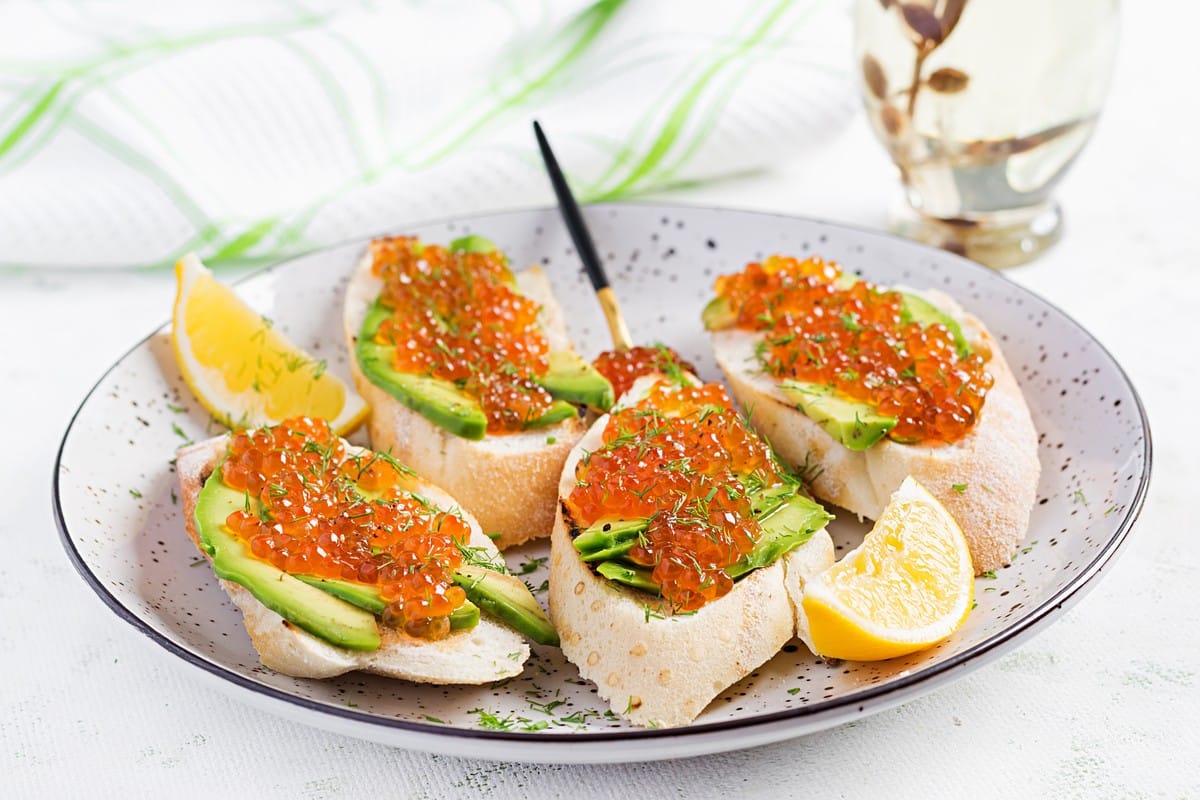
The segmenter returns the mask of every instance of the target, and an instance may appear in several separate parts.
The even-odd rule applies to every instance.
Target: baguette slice
[[[716,696],[773,657],[796,633],[798,624],[805,625],[799,608],[805,581],[834,562],[834,544],[825,528],[768,567],[757,569],[736,584],[728,594],[689,615],[672,616],[666,604],[647,594],[612,583],[594,573],[579,557],[572,543],[573,524],[560,501],[551,541],[549,607],[565,656],[579,668],[580,675],[596,684],[598,695],[609,702],[612,711],[642,726],[672,727],[690,724]],[[603,447],[603,432],[609,416],[601,416],[573,449],[565,464],[558,490],[561,501],[574,489],[576,466],[585,452]],[[622,399],[626,404],[643,395],[658,378],[641,377]]]
[[[985,344],[993,354],[986,367],[995,379],[974,429],[957,443],[933,446],[902,444],[885,438],[865,451],[851,451],[788,401],[771,376],[761,372],[754,350],[760,334],[735,328],[712,333],[713,351],[735,397],[752,415],[754,425],[788,464],[819,469],[810,485],[815,496],[870,520],[877,519],[893,493],[909,474],[928,489],[954,516],[966,535],[977,575],[1007,565],[1026,533],[1040,475],[1036,431],[1019,386],[996,341],[978,319],[966,313],[953,299],[937,291],[914,292],[957,320],[971,345]]]
[[[372,274],[369,252],[358,264],[347,287],[344,310],[344,333],[351,354],[350,367],[356,389],[372,409],[367,423],[373,449],[389,453],[450,493],[474,516],[502,550],[534,538],[549,536],[554,519],[557,481],[567,455],[586,429],[578,418],[534,430],[470,440],[452,434],[400,402],[365,377],[354,358],[355,344],[367,311],[382,289],[382,281]],[[541,323],[552,350],[571,350],[562,313],[541,267],[534,267],[515,274],[519,290],[542,305]]]
[[[217,580],[243,614],[243,621],[264,666],[290,676],[308,678],[329,678],[355,670],[423,683],[442,684],[484,684],[521,674],[530,651],[524,638],[509,627],[482,615],[476,627],[452,633],[443,640],[431,641],[411,637],[401,631],[381,626],[382,646],[372,653],[336,647],[292,624],[257,600],[249,590],[233,581]],[[201,488],[223,458],[228,437],[222,436],[178,450],[177,465],[187,535],[205,557],[211,559],[201,545],[195,517],[196,504]],[[423,479],[413,488],[439,507],[449,510],[460,507],[449,494]],[[463,514],[471,529],[471,545],[498,555],[495,547],[468,512]]]

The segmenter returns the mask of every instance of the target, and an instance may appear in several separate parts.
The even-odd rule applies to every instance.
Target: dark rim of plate
[[[674,728],[564,733],[550,732],[494,731],[400,720],[315,701],[249,679],[167,639],[111,594],[82,558],[68,530],[63,514],[59,483],[62,455],[77,418],[99,385],[132,353],[169,324],[164,323],[131,347],[101,375],[74,412],[61,441],[54,463],[52,502],[59,537],[75,569],[112,611],[160,646],[189,663],[240,688],[312,711],[375,727],[426,735],[543,743],[573,743],[672,738],[676,740],[713,733],[752,728],[776,722],[834,716],[837,711],[865,714],[867,704],[890,695],[911,697],[914,689],[933,686],[929,682],[975,660],[981,665],[1015,646],[1050,616],[1070,608],[1121,547],[1142,509],[1150,480],[1152,453],[1150,429],[1144,406],[1129,377],[1109,351],[1082,326],[1060,308],[998,272],[961,257],[908,240],[900,241],[965,270],[1006,281],[1016,293],[1046,306],[1092,341],[1123,381],[1135,403],[1143,435],[1143,466],[1136,492],[1112,536],[1083,570],[1056,594],[996,634],[957,655],[894,680],[843,696],[795,708],[736,719]],[[808,223],[874,238],[897,239],[887,234],[848,224],[784,214],[699,205],[626,202],[589,205],[589,209],[624,208],[673,212],[715,211],[733,216],[745,215]],[[538,206],[508,211],[439,218],[405,226],[413,228],[486,218],[491,219],[542,212],[558,214],[555,206]],[[286,267],[299,260],[374,237],[357,237],[273,264],[237,280],[237,284]]]

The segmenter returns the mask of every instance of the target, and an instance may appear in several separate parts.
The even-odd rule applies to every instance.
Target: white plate
[[[725,210],[645,205],[602,205],[585,213],[636,340],[670,342],[708,378],[718,379],[698,317],[715,277],[772,253],[821,254],[876,282],[945,289],[990,326],[1020,380],[1040,435],[1042,478],[1027,540],[1013,566],[977,583],[978,606],[955,637],[928,652],[876,664],[821,664],[797,642],[721,696],[688,728],[639,730],[603,713],[593,689],[554,648],[538,648],[522,676],[492,687],[429,687],[355,674],[326,682],[288,678],[261,667],[236,612],[184,534],[171,458],[178,444],[218,433],[179,377],[165,326],[137,345],[108,371],[84,400],[64,437],[54,478],[56,514],[64,546],[81,574],[113,611],[212,683],[244,701],[308,724],[402,747],[484,758],[574,763],[652,760],[748,747],[827,728],[898,704],[955,679],[1012,648],[1076,601],[1116,554],[1141,509],[1149,478],[1150,436],[1140,401],[1121,368],[1089,334],[1056,308],[999,275],[963,259],[888,236],[806,219]],[[355,242],[284,263],[250,277],[237,287],[242,297],[344,377],[348,376],[339,320],[344,282],[365,243]],[[579,350],[590,357],[608,345],[605,324],[554,208],[489,215],[398,229],[436,243],[473,231],[489,236],[508,252],[517,266],[540,262],[551,276]],[[857,544],[866,528],[843,512],[831,530],[841,552]],[[549,549],[540,543],[509,552],[510,566],[534,565]],[[478,708],[511,725],[505,730],[488,729]],[[540,568],[525,577],[536,588],[546,576]]]

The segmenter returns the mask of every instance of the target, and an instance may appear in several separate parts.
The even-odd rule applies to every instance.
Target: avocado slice
[[[604,561],[624,556],[639,540],[650,524],[647,518],[601,520],[578,532],[572,542],[581,559],[586,562]],[[796,489],[794,485],[783,483],[756,491],[748,497],[753,516],[761,521],[795,497]]]
[[[558,646],[559,638],[553,625],[524,582],[516,577],[471,564],[462,564],[454,575],[454,582],[464,589],[469,599],[481,609],[508,624],[537,643]]]
[[[952,317],[933,304],[919,296],[905,292],[900,292],[902,299],[902,313],[906,318],[916,322],[924,328],[939,323],[947,328],[953,339],[959,358],[965,358],[970,355],[970,349],[960,324]]]
[[[834,517],[818,504],[800,493],[796,493],[758,520],[762,529],[762,534],[752,550],[727,569],[727,573],[735,580],[757,568],[770,565],[783,555],[808,541],[816,531],[825,526]]]
[[[451,382],[425,375],[399,372],[392,367],[392,347],[375,342],[374,338],[380,326],[392,313],[376,299],[365,318],[355,346],[355,356],[365,376],[374,384],[439,426],[458,436],[472,440],[483,440],[487,430],[487,418],[477,400],[461,390]],[[569,395],[556,400],[544,414],[525,423],[527,430],[544,427],[578,415],[574,402],[603,402],[605,390],[611,406],[612,389],[608,381],[583,361],[599,383],[594,382],[583,372],[572,372],[561,357],[557,363],[564,368],[558,383],[560,391],[544,386],[553,396]],[[569,358],[579,358],[571,353],[563,353]],[[551,353],[551,365],[555,363],[555,353]]]
[[[387,604],[382,598],[378,587],[354,582],[308,575],[295,575],[297,579],[370,612],[377,616],[382,614]],[[478,624],[480,613],[478,607],[467,600],[450,614],[450,630],[459,630],[471,628]]]
[[[942,324],[948,329],[955,343],[956,350],[960,358],[964,358],[970,354],[969,346],[960,325],[955,319],[932,303],[917,295],[907,292],[896,290],[901,297],[902,304],[901,309],[902,316],[905,321],[914,321],[923,327],[935,324]],[[842,273],[835,282],[836,288],[844,290],[853,287],[860,279],[852,275]]]
[[[383,389],[399,401],[451,433],[467,439],[479,440],[485,437],[487,426],[487,418],[477,400],[459,389],[451,382],[427,376],[400,372],[392,367],[392,347],[375,342],[375,336],[380,326],[390,315],[390,311],[377,299],[366,315],[355,346],[355,356],[365,376],[374,384]]]
[[[480,609],[468,599],[466,600],[450,614],[450,630],[461,630],[473,628],[479,623],[480,615]]]
[[[354,582],[321,577],[312,575],[297,574],[292,576],[305,583],[317,588],[333,596],[346,601],[377,616],[383,612],[387,604],[382,598],[378,587]]]
[[[648,526],[648,520],[643,518],[627,520],[613,520],[597,522],[580,532],[573,540],[573,546],[585,562],[600,561],[623,555],[631,549]]]
[[[372,651],[380,648],[381,636],[374,615],[304,582],[253,556],[242,542],[226,530],[225,521],[232,512],[244,507],[246,495],[228,487],[222,482],[219,470],[215,470],[205,483],[197,499],[195,519],[201,542],[206,552],[211,556],[214,572],[219,577],[239,584],[251,592],[256,599],[291,623],[329,643],[352,650]]]
[[[853,400],[837,394],[832,386],[784,379],[778,386],[784,395],[804,413],[850,450],[857,451],[866,450],[885,436],[897,423],[897,418],[878,413],[869,403]]]
[[[772,486],[766,487],[750,495],[749,499],[752,513],[756,519],[760,520],[777,509],[795,495],[796,491],[795,486],[786,482]]]
[[[364,318],[355,346],[355,357],[365,376],[399,401],[455,435],[472,440],[482,440],[487,433],[487,418],[478,400],[460,389],[452,382],[424,375],[401,372],[392,367],[394,348],[374,341],[381,324],[390,317],[391,311],[377,298]],[[548,373],[538,381],[556,400],[541,416],[525,422],[525,428],[534,429],[554,424],[578,415],[574,403],[583,403],[606,410],[614,402],[610,383],[588,363],[570,351],[555,351],[550,353]],[[491,240],[476,234],[453,240],[448,247],[453,252],[501,252]],[[513,277],[506,269],[505,281],[514,283]]]
[[[510,262],[506,254],[491,240],[483,236],[475,234],[471,234],[451,241],[448,248],[451,252],[462,253],[496,253],[502,258],[506,268],[502,274],[502,281],[514,290],[517,288],[516,279],[508,267]]]
[[[451,241],[448,248],[451,252],[478,253],[485,253],[498,252],[507,261],[507,257],[492,240],[478,234],[470,234]]]
[[[563,400],[554,400],[546,412],[540,416],[526,421],[524,425],[524,429],[534,429],[548,426],[579,415],[579,409],[573,404]]]
[[[587,361],[573,352],[564,350],[556,350],[549,353],[549,366],[545,375],[538,379],[538,383],[557,399],[588,406],[603,411],[609,410],[614,401],[614,393],[610,382]]]
[[[612,581],[656,595],[660,593],[661,589],[660,585],[652,579],[652,570],[640,567],[634,567],[611,561],[605,561],[597,566],[596,570],[598,574]]]
[[[483,440],[487,430],[487,418],[477,400],[461,390],[451,382],[425,375],[398,372],[391,365],[392,348],[374,341],[375,333],[390,313],[377,299],[365,319],[355,347],[358,363],[369,380],[406,405],[441,427],[460,437],[472,440]],[[556,400],[544,414],[525,423],[526,428],[544,427],[578,415],[578,409],[570,402]]]
[[[524,583],[517,579],[508,594],[503,585],[496,586],[491,574],[503,579],[511,579],[503,573],[503,559],[498,553],[493,556],[485,550],[460,545],[468,562],[459,568],[451,578],[468,592],[468,600],[450,615],[451,631],[474,627],[480,619],[480,608],[471,599],[487,593],[493,600],[482,603],[487,611],[536,641],[541,641],[534,637],[544,635],[541,625],[525,625],[524,620],[527,615],[525,607],[532,606],[540,613],[540,608]],[[360,583],[308,575],[296,575],[298,579],[376,615],[381,614],[387,604],[382,598],[378,587]],[[499,606],[518,606],[501,612],[496,610]],[[373,499],[378,496],[367,491],[366,496]],[[516,597],[515,601],[510,600],[510,594]],[[479,586],[467,586],[477,582]],[[494,563],[494,567],[484,565]]]
[[[195,516],[203,547],[212,556],[214,572],[220,577],[243,585],[263,604],[297,626],[334,645],[357,650],[376,650],[382,644],[376,617],[387,606],[376,586],[309,575],[293,576],[251,555],[243,543],[225,529],[225,519],[234,511],[244,508],[246,494],[225,486],[217,469],[207,480],[198,497]],[[466,589],[469,599],[450,615],[451,631],[476,627],[480,617],[480,606],[540,643],[557,643],[557,633],[521,580],[473,565],[464,565],[454,576],[454,581]],[[470,598],[486,595],[486,602],[477,605]]]
[[[851,289],[861,279],[854,275],[849,273],[841,273],[833,282],[834,287],[843,291]]]
[[[754,511],[763,532],[752,551],[727,568],[730,577],[737,581],[757,568],[769,566],[786,553],[808,541],[818,531],[834,518],[814,501],[799,493],[794,485],[781,484],[759,493],[751,503],[760,502],[760,507],[770,509],[761,514]],[[620,549],[620,543],[628,540],[631,531],[637,533],[644,529],[647,521],[638,519],[607,523],[609,530],[603,531],[604,525],[592,526],[577,537],[576,543],[587,534],[588,544],[599,545],[602,533],[618,544],[582,557],[586,562],[614,556],[618,558],[628,550],[631,543]],[[605,560],[596,567],[596,572],[611,581],[654,594],[659,594],[660,586],[653,579],[651,569],[617,560]]]
[[[737,315],[730,301],[725,297],[717,296],[706,305],[702,312],[702,321],[706,329],[712,331],[728,328],[736,323]]]

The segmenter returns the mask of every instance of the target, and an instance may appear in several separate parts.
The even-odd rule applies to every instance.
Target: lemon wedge
[[[808,627],[806,642],[815,653],[830,658],[864,661],[891,658],[922,650],[948,637],[962,625],[974,602],[974,572],[967,542],[960,528],[948,511],[914,479],[908,476],[896,492],[860,546],[806,583],[801,605]]]
[[[218,282],[194,254],[189,253],[176,264],[177,290],[173,312],[172,345],[185,381],[202,405],[216,418],[230,427],[248,427],[279,422],[295,416],[324,417],[336,434],[342,435],[361,425],[369,410],[364,401],[335,376],[326,371],[325,365],[288,341],[268,320],[244,304],[231,289]]]

